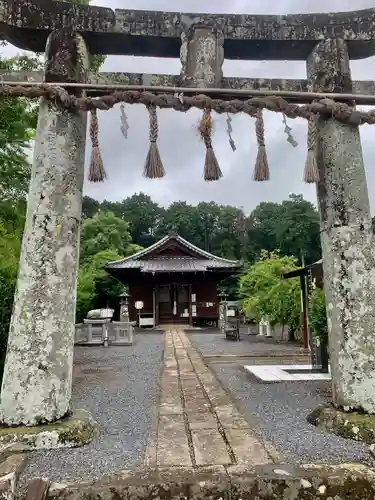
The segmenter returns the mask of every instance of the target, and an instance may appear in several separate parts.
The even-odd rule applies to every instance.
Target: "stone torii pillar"
[[[321,223],[321,235],[329,340],[334,405],[344,410],[362,410],[367,413],[375,414],[375,250],[359,128],[338,122],[333,119],[320,119],[318,123],[318,135],[317,158],[321,181],[316,185]],[[316,92],[353,92],[348,51],[345,41],[338,39],[319,42],[307,61],[309,90]]]
[[[69,415],[70,409],[75,323],[77,270],[79,253],[79,230],[81,215],[86,133],[87,112],[60,109],[43,97],[40,106],[28,202],[27,215],[22,244],[19,273],[9,336],[1,394],[0,421],[7,426],[32,426],[54,422]],[[88,64],[88,54],[83,37],[66,28],[49,34],[46,50],[46,81],[71,82],[85,81]]]

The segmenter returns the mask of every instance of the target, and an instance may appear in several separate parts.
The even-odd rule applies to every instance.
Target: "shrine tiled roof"
[[[153,245],[129,257],[116,261],[107,263],[106,268],[109,269],[138,270],[145,273],[170,272],[202,272],[212,270],[229,270],[241,267],[241,262],[225,259],[214,255],[201,249],[190,243],[182,237],[173,235],[165,237]],[[175,242],[185,249],[193,255],[164,255],[159,251],[168,244]]]

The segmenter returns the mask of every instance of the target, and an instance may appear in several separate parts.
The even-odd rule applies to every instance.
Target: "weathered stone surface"
[[[191,28],[216,28],[221,30],[227,40],[236,41],[228,46],[225,58],[234,59],[263,60],[306,59],[315,42],[333,35],[351,41],[351,58],[365,58],[375,54],[375,46],[367,42],[375,38],[375,8],[342,13],[277,15],[219,14],[200,14],[119,9],[115,11],[102,7],[73,4],[69,2],[52,2],[48,0],[35,0],[28,2],[21,0],[0,0],[0,22],[1,30],[8,39],[18,47],[39,52],[44,49],[46,39],[51,30],[73,26],[84,35],[91,53],[164,57],[178,57],[180,46],[178,41],[183,33],[187,33]],[[31,29],[36,30],[30,38],[26,32]],[[139,37],[150,38],[143,43],[139,43]],[[154,43],[155,37],[161,43]],[[294,43],[303,40],[302,44]]]
[[[157,457],[158,465],[163,466],[183,465],[190,466],[191,462],[189,447],[185,427],[184,419],[182,415],[164,415],[159,418],[157,453]]]
[[[366,414],[355,412],[345,412],[330,405],[328,406],[320,406],[308,415],[307,420],[312,424],[325,429],[337,435],[342,437],[375,445],[375,415]]]
[[[79,238],[79,227],[81,216],[86,130],[86,113],[58,110],[51,101],[41,100],[28,202],[27,218],[23,238],[18,281],[10,330],[1,392],[0,421],[7,425],[33,425],[52,422],[68,414],[71,395],[73,353],[74,345],[76,289]],[[85,79],[88,60],[86,48],[82,38],[69,32],[60,32],[51,34],[46,51],[47,81],[56,80],[78,81]]]
[[[181,35],[181,45],[180,56],[182,68],[181,69],[181,80],[184,85],[200,88],[205,87],[220,87],[223,75],[222,72],[222,65],[224,61],[224,47],[223,49],[224,40],[223,33],[218,29],[202,27],[197,27],[189,30],[188,33],[184,32]]]
[[[359,131],[358,127],[348,126],[333,119],[325,120],[318,121],[318,163],[320,178],[317,189],[321,226],[321,234],[330,352],[334,404],[347,410],[363,410],[369,413],[375,412],[375,250],[366,180]],[[326,40],[318,44],[308,60],[307,67],[310,91],[350,92],[352,88],[349,60],[346,44],[343,40]]]
[[[19,453],[10,455],[0,462],[0,500],[13,500],[16,496],[16,489],[17,481],[25,465],[26,459],[26,455],[24,454]]]
[[[339,466],[315,465],[296,467],[286,465],[257,467],[252,470],[227,468],[228,474],[215,467],[211,472],[209,468],[202,472],[178,467],[159,470],[125,471],[105,480],[90,484],[86,483],[67,485],[51,485],[48,498],[56,500],[102,500],[110,498],[140,500],[147,498],[158,498],[162,500],[178,500],[184,498],[201,499],[208,498],[228,500],[250,499],[279,500],[373,500],[375,493],[375,472],[368,468],[357,464],[344,464]]]
[[[229,456],[225,442],[222,437],[217,428],[215,429],[209,429],[193,429],[191,432],[195,459],[197,466],[212,465],[228,465],[232,463],[231,457]]]
[[[13,453],[15,454],[10,454],[4,459],[0,458],[1,462],[0,463],[0,478],[9,474],[13,474],[17,477],[22,471],[25,465],[26,459],[27,458],[26,454],[20,453]]]
[[[188,413],[187,417],[190,430],[211,429],[218,430],[218,424],[216,419],[213,414],[208,411],[204,412]]]
[[[234,453],[238,465],[245,464],[260,465],[267,464],[271,462],[269,454],[262,443],[259,440],[249,429],[230,429],[226,428],[225,432],[228,442]]]
[[[98,435],[97,430],[97,425],[89,412],[82,410],[77,410],[72,416],[51,424],[43,425],[32,427],[16,427],[0,428],[0,451],[10,450],[21,451],[27,451],[44,449],[65,448],[72,448],[81,446],[89,443]]]
[[[213,466],[235,464],[237,460],[241,464],[254,465],[272,462],[278,455],[271,445],[262,442],[255,437],[249,425],[236,408],[216,378],[206,366],[198,352],[192,347],[189,339],[182,329],[172,328],[166,330],[165,343],[164,367],[161,383],[162,391],[158,406],[159,422],[157,434],[150,437],[145,464],[152,464],[156,454],[158,465],[162,467],[183,465],[193,467]],[[172,376],[166,365],[178,368]]]

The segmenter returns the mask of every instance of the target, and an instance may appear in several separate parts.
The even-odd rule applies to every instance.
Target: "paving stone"
[[[181,399],[180,395],[176,395],[172,394],[169,397],[166,393],[160,398],[160,402],[159,406],[162,407],[169,407],[173,408],[174,407],[178,408],[183,405]]]
[[[159,405],[159,423],[157,445],[157,462],[159,466],[192,467],[189,445],[190,438],[193,444],[196,466],[201,468],[205,466],[222,466],[231,464],[231,453],[235,454],[238,464],[259,465],[272,462],[270,454],[263,445],[253,434],[248,424],[234,405],[229,396],[209,369],[204,364],[200,355],[191,345],[186,335],[177,329],[166,333],[166,345],[174,344],[165,360],[161,383],[161,395]],[[227,442],[220,433],[218,420],[225,432]],[[154,454],[151,444],[149,462],[153,460]],[[184,414],[188,422],[188,430],[185,425]],[[228,452],[228,443],[233,450]],[[214,407],[215,414],[211,413]],[[186,432],[190,432],[189,438]]]
[[[185,403],[185,411],[188,413],[193,413],[206,412],[211,406],[208,401],[207,399],[188,399]]]
[[[223,406],[215,407],[215,411],[224,429],[247,429],[250,427],[248,423],[243,416],[239,413],[237,409],[232,406],[234,405],[227,405]]]
[[[230,429],[225,431],[227,439],[235,455],[238,465],[246,464],[261,465],[271,463],[273,462],[260,440],[248,430],[240,429]]]
[[[159,419],[158,437],[157,456],[158,465],[162,466],[181,465],[191,466],[192,465],[187,437],[186,433],[184,420],[182,415],[162,415]]]
[[[165,415],[172,415],[183,414],[183,408],[182,403],[178,403],[180,404],[163,404],[159,406],[159,414],[160,416]]]
[[[218,429],[218,424],[216,419],[213,414],[207,411],[208,412],[190,413],[188,415],[188,419],[189,425],[191,430],[204,429]]]
[[[157,466],[157,442],[156,435],[149,440],[147,446],[143,463],[145,468],[152,468]]]
[[[198,466],[207,465],[224,465],[231,464],[231,460],[228,454],[225,442],[224,441],[218,430],[210,429],[196,429],[191,431],[195,457],[196,463]]]

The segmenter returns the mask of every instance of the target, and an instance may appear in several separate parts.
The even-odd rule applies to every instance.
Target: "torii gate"
[[[44,75],[32,74],[39,81],[148,85],[174,87],[233,89],[286,90],[362,94],[361,103],[366,104],[365,95],[374,96],[374,82],[352,82],[349,61],[375,55],[375,9],[344,13],[271,16],[195,14],[118,10],[43,0],[0,0],[0,28],[7,40],[20,48],[40,52],[46,50],[46,69]],[[77,268],[83,180],[86,127],[86,112],[60,109],[43,97],[40,107],[26,222],[1,397],[1,421],[7,425],[32,425],[56,421],[68,414],[71,395]],[[317,185],[330,341],[334,404],[345,410],[358,409],[375,414],[375,258],[368,195],[358,126],[322,116],[317,123],[317,158],[320,179]],[[181,58],[182,70],[180,76],[115,73],[90,74],[87,61],[89,53]],[[307,80],[267,80],[222,77],[224,56],[229,59],[270,60],[306,60]],[[4,75],[4,81],[13,78],[26,81],[28,75]],[[69,88],[69,92],[82,96],[82,90]],[[96,96],[105,93],[96,89]]]

